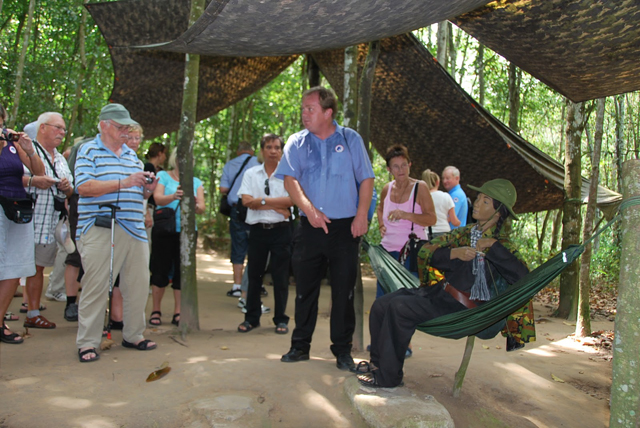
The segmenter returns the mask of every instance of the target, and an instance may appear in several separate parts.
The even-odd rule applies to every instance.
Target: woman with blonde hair
[[[451,196],[447,193],[438,190],[440,183],[439,175],[427,168],[422,174],[422,179],[427,185],[431,193],[437,218],[436,224],[431,227],[431,237],[428,233],[428,228],[426,228],[428,238],[431,239],[451,231],[451,224],[455,226],[459,226],[461,222],[457,217],[455,213],[455,205]]]

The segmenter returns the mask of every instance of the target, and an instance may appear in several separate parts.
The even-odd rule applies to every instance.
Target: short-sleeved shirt
[[[237,204],[238,200],[238,189],[240,188],[243,178],[244,173],[250,168],[259,164],[259,163],[256,157],[246,153],[238,156],[225,164],[220,183],[220,187],[226,188],[230,188],[227,197],[228,202],[231,206]],[[242,165],[249,156],[251,158],[237,178],[231,187],[234,178],[242,166]]]
[[[289,195],[285,189],[283,180],[276,177],[274,173],[269,178],[262,164],[251,168],[245,173],[238,194],[240,199],[244,194],[249,195],[255,198],[269,198],[288,197]],[[274,210],[258,210],[248,209],[245,223],[249,224],[266,223],[271,224],[289,220]],[[268,179],[269,187],[269,196],[265,193],[266,183]]]
[[[54,195],[64,198],[66,198],[65,194],[59,191],[55,184],[49,188],[43,189],[32,187],[27,189],[28,192],[35,192],[37,196],[37,200],[35,206],[33,219],[34,231],[34,240],[36,244],[50,244],[55,242],[54,232],[59,219],[59,212],[54,210]],[[36,142],[34,140],[34,146],[37,150],[38,154],[42,159],[45,169],[45,175],[52,178],[67,179],[73,187],[73,177],[69,169],[66,159],[55,149],[53,159],[49,153]],[[24,175],[31,177],[30,171],[24,166]],[[50,164],[51,163],[55,169],[55,174]]]
[[[450,224],[452,230],[458,227],[462,227],[466,226],[467,217],[468,211],[468,206],[467,197],[465,193],[462,189],[460,185],[458,184],[448,192],[451,196],[455,205],[455,209],[456,215],[461,222],[459,226],[454,226]]]
[[[118,205],[121,209],[116,212],[116,222],[131,236],[142,241],[147,241],[147,235],[144,223],[144,212],[143,208],[144,190],[142,185],[128,188],[123,188],[118,191],[95,197],[80,196],[78,204],[78,213],[77,240],[94,225],[96,216],[105,216],[110,218],[112,211],[108,208],[99,208],[99,204],[111,204]],[[78,150],[75,166],[76,188],[90,180],[106,181],[115,180],[124,180],[131,175],[138,172],[142,172],[142,165],[134,151],[123,144],[120,157],[106,147],[98,134],[93,141],[87,142]]]
[[[167,171],[160,171],[157,176],[158,178],[158,184],[162,184],[164,187],[164,194],[169,195],[174,194],[177,190],[180,183],[172,178]],[[176,199],[166,205],[156,207],[158,208],[171,207],[176,213],[175,217],[176,219],[176,232],[181,232],[180,219],[180,211],[179,206],[180,200]],[[202,182],[199,178],[193,177],[194,189],[194,195],[197,195],[197,189],[202,186]],[[197,224],[196,229],[197,231]]]
[[[451,231],[451,227],[448,221],[448,215],[451,208],[456,208],[450,194],[437,190],[431,193],[437,218],[437,222],[432,228],[432,233],[446,233]],[[428,231],[428,227],[424,229]]]
[[[357,211],[358,197],[358,185],[367,178],[374,178],[373,169],[361,137],[356,131],[340,126],[334,120],[335,132],[326,139],[322,140],[306,129],[290,136],[284,150],[283,156],[275,173],[276,177],[284,179],[284,176],[291,176],[299,182],[306,195],[315,207],[322,212],[330,219],[337,219],[354,217]]]

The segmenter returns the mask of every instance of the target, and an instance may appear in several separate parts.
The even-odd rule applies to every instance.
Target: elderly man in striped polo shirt
[[[77,233],[76,238],[85,273],[82,279],[82,291],[79,307],[79,323],[76,343],[80,362],[90,362],[99,359],[97,351],[101,341],[108,293],[110,263],[109,252],[111,236],[110,221],[111,212],[110,208],[100,208],[100,204],[112,204],[121,207],[116,211],[114,240],[113,279],[119,274],[124,306],[123,318],[124,324],[122,346],[142,350],[156,349],[156,343],[144,339],[145,322],[144,311],[148,294],[149,272],[149,252],[144,221],[143,200],[151,195],[157,184],[154,173],[144,172],[135,152],[127,146],[129,127],[135,124],[126,108],[119,104],[109,104],[102,108],[99,118],[100,134],[80,148],[75,165],[76,188],[79,195]]]

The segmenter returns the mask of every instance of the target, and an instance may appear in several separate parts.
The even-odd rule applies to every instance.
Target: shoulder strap
[[[49,159],[45,151],[42,146],[38,142],[34,140],[33,143],[34,143],[36,148],[39,148],[42,152],[44,156],[43,156],[49,165],[55,177],[59,179],[59,178],[56,171],[54,166]],[[55,157],[54,160],[55,162]]]
[[[412,213],[415,213],[415,206],[417,198],[419,184],[420,180],[417,180],[415,185],[414,192],[414,197],[413,202]],[[433,234],[432,230],[432,226],[428,226],[428,234],[427,239],[430,240],[432,239],[432,234]],[[414,228],[414,223],[412,222],[411,229],[412,233]]]
[[[250,154],[245,160],[237,174],[235,176],[229,188],[230,190],[232,189],[234,184],[238,177],[241,173],[250,160],[252,156]]]

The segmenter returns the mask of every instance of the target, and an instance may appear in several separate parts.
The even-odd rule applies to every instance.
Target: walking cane
[[[115,222],[116,211],[121,209],[119,206],[111,204],[101,204],[98,208],[109,208],[111,211],[111,228],[110,251],[110,262],[109,281],[108,304],[105,316],[105,322],[107,337],[100,345],[101,350],[109,349],[113,344],[111,336],[110,313],[112,296],[113,294],[113,271],[114,249],[114,244]]]

